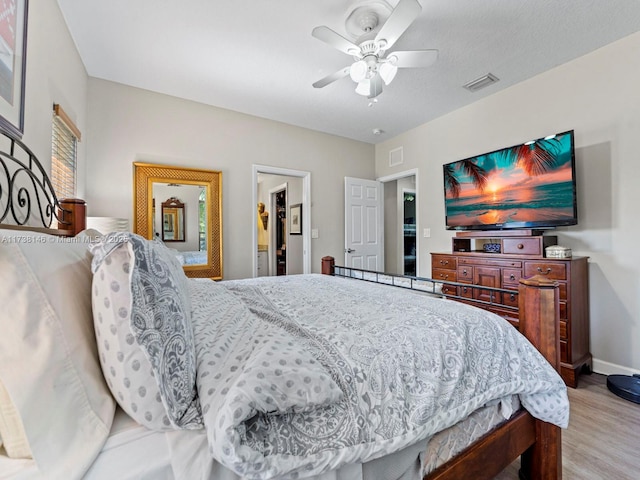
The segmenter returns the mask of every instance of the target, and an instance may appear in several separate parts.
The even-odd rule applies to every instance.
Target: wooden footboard
[[[562,478],[561,453],[561,435],[559,427],[533,418],[530,414],[523,410],[511,419],[484,436],[454,458],[426,476],[423,480],[457,480],[462,479],[491,480],[521,455],[520,478],[528,480],[554,480]],[[560,367],[559,320],[559,291],[557,283],[541,276],[520,280],[519,291],[519,329],[553,366],[558,372]],[[334,275],[335,259],[328,256],[322,258],[322,274]]]

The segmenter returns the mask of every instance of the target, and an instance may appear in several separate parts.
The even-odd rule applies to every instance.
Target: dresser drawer
[[[435,272],[435,269],[450,269],[457,270],[457,257],[448,255],[432,255],[432,267]]]
[[[560,333],[559,335],[561,340],[567,340],[567,321],[565,320],[560,320]]]
[[[473,294],[474,288],[465,286],[461,286],[459,287],[458,288],[458,295],[462,297],[469,298],[473,298]]]
[[[560,340],[560,358],[561,362],[565,362],[568,363],[569,361],[568,348],[567,341],[565,340]]]
[[[524,273],[525,271],[525,277],[530,277],[536,275],[544,275],[550,279],[559,280],[567,280],[567,268],[565,263],[551,262],[525,262]]]
[[[518,307],[518,294],[516,293],[503,293],[502,296],[502,303],[505,305],[514,307]]]
[[[567,284],[563,283],[560,283],[559,286],[559,296],[560,300],[567,300]]]
[[[474,270],[472,266],[468,266],[464,265],[466,266],[459,266],[457,270],[457,278],[459,282],[472,282],[473,280],[473,270]]]
[[[457,295],[457,287],[453,285],[445,284],[443,284],[442,289],[442,293],[445,295]]]
[[[475,257],[462,257],[458,259],[458,265],[470,265],[491,266],[521,268],[522,262],[515,260],[477,258]]]
[[[542,241],[538,238],[504,238],[502,241],[502,254],[528,255],[542,255]]]
[[[455,270],[450,270],[438,268],[433,268],[433,279],[440,281],[446,281],[457,282],[457,277]]]
[[[502,282],[503,286],[506,285],[517,285],[522,275],[521,269],[510,269],[506,268],[502,270]]]

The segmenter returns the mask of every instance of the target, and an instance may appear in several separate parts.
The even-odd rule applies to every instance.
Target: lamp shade
[[[86,229],[93,229],[103,234],[114,232],[124,232],[129,231],[129,220],[125,218],[105,217],[87,217],[86,222]]]
[[[389,85],[395,77],[397,72],[398,68],[397,66],[389,62],[385,62],[380,65],[379,69],[379,73],[382,79],[386,85]]]
[[[371,83],[369,79],[365,79],[361,81],[360,81],[357,86],[355,90],[359,95],[365,96],[369,96],[370,94],[371,87]]]
[[[352,80],[357,83],[361,82],[367,78],[368,70],[369,68],[367,64],[364,60],[360,60],[355,62],[351,65],[349,73]]]

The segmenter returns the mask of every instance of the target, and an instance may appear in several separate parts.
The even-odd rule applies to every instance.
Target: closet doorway
[[[253,234],[253,276],[269,276],[311,273],[311,241],[310,172],[258,165],[253,165],[253,206],[254,216],[253,223],[256,227]],[[298,214],[294,217],[301,220],[301,228],[297,225],[292,233],[290,226],[292,206]]]
[[[275,212],[273,231],[271,231],[269,247],[269,274],[278,276],[287,275],[287,239],[288,235],[287,226],[287,183],[269,191],[271,211]]]
[[[376,179],[384,184],[384,231],[385,265],[384,271],[402,275],[419,276],[419,270],[420,238],[417,234],[418,203],[418,172],[416,168],[408,171]]]

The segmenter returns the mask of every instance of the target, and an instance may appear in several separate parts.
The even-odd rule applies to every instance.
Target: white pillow
[[[4,446],[5,451],[10,458],[14,458],[31,459],[32,457],[25,431],[20,416],[2,382],[0,380],[0,447]]]
[[[86,243],[52,236],[0,229],[0,304],[2,308],[0,321],[0,377],[22,422],[31,452],[41,474],[47,478],[80,478],[89,467],[106,441],[115,411],[115,403],[104,381],[98,362],[92,319],[90,255]]]
[[[92,297],[94,322],[102,370],[112,393],[123,410],[139,423],[153,430],[194,429],[202,428],[202,420],[197,392],[195,348],[191,326],[191,307],[187,279],[182,268],[169,249],[159,242],[149,241],[140,236],[128,233],[109,233],[90,247],[94,255],[92,266],[94,272]]]

